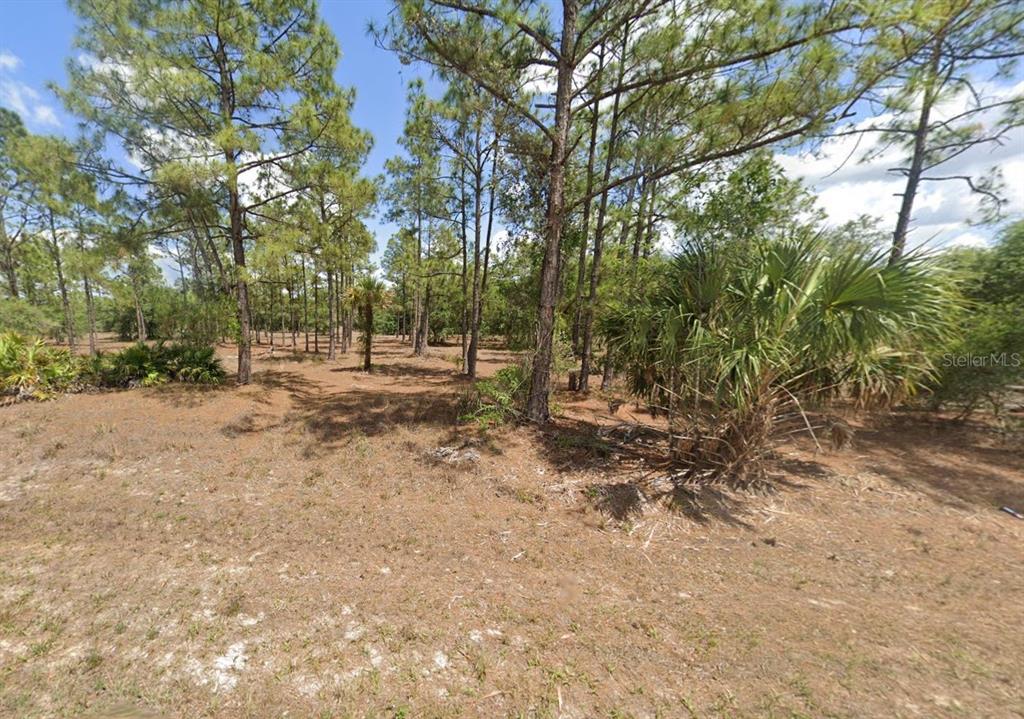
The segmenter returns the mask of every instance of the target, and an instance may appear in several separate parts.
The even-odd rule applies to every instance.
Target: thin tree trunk
[[[75,338],[73,314],[70,305],[69,297],[63,271],[59,242],[56,232],[53,211],[48,209],[48,216],[51,238],[51,254],[55,265],[58,287],[65,317],[65,328],[67,341],[72,353],[75,349]]]
[[[461,323],[461,346],[462,370],[471,376],[468,366],[469,303],[467,279],[467,245],[468,241],[467,224],[466,175],[465,161],[463,160],[460,171],[461,209],[461,238],[462,242],[461,251],[461,298],[462,302]],[[477,219],[477,230],[475,251],[477,262],[474,266],[474,302],[476,289],[475,278],[479,257],[479,219]],[[479,141],[480,129],[478,124],[476,134],[477,165],[474,174],[478,184],[480,170],[479,163]]]
[[[492,165],[489,185],[488,218],[483,256],[479,289],[475,294],[472,310],[471,335],[469,354],[475,377],[480,341],[480,327],[482,319],[482,304],[487,285],[489,262],[494,214],[494,205],[497,177],[497,170],[499,147],[498,136],[496,131],[492,147]]]
[[[91,285],[87,276],[84,277],[84,290],[86,301],[87,317],[89,329],[88,335],[89,353],[94,356],[97,354],[96,342],[95,311],[93,297],[91,289]]]
[[[292,339],[292,350],[294,351],[297,346],[297,337],[298,329],[297,316],[294,305],[294,284],[293,286],[294,277],[293,270],[289,274],[289,279],[287,288],[288,292],[288,305],[289,317]]]
[[[134,305],[136,314],[137,332],[137,339],[144,343],[148,338],[148,334],[143,311],[141,306],[139,288],[134,273],[132,273],[131,282]]]
[[[641,181],[639,204],[634,235],[634,239],[632,253],[632,271],[634,280],[637,272],[646,214],[649,190],[649,184],[646,175]]]
[[[336,339],[337,337],[335,325],[336,321],[336,308],[334,300],[335,288],[336,283],[334,277],[334,272],[331,270],[327,270],[327,294],[328,316],[328,349],[327,360],[336,360]]]
[[[372,348],[372,340],[374,316],[372,304],[368,301],[365,308],[364,329],[364,371],[371,372]]]
[[[315,270],[313,277],[314,301],[313,310],[314,308],[313,316],[314,353],[319,354],[319,273]]]
[[[267,326],[269,337],[269,341],[272,354],[275,346],[274,328],[273,326],[275,318],[274,305],[275,307],[275,295],[274,286],[271,281],[267,286],[269,295],[269,310],[267,318]]]
[[[907,236],[917,189],[923,172],[931,114],[935,98],[930,84],[925,90],[917,124],[915,128],[911,163],[906,175],[907,179],[895,228],[889,262],[890,265],[897,263],[904,254]],[[930,61],[930,79],[934,82],[941,56],[942,38],[940,35],[936,40]]]
[[[88,326],[88,342],[90,355],[94,356],[97,354],[96,347],[95,314],[94,302],[87,270],[83,269],[82,276],[84,293],[86,301],[86,310]],[[79,249],[82,254],[84,261],[86,250],[84,234],[80,225],[77,229],[78,237]]]
[[[603,245],[609,192],[606,190],[601,193],[598,208],[590,273],[588,298],[584,309],[580,372],[577,382],[577,389],[584,392],[589,389],[589,379],[591,371],[594,310],[597,299],[603,250]],[[614,97],[605,164],[602,177],[602,185],[607,186],[611,177],[617,147],[621,92],[616,92]],[[628,45],[629,29],[628,23],[624,29],[617,85],[622,85]]]
[[[480,129],[478,125],[474,143],[475,163],[473,175],[474,234],[474,251],[473,272],[472,303],[474,314],[476,320],[476,309],[479,303],[480,287],[480,268],[482,229],[483,161],[480,143]],[[476,378],[477,372],[476,332],[474,332],[472,351],[467,346],[466,359],[464,370],[470,378]]]
[[[526,417],[532,422],[546,422],[550,417],[549,400],[555,319],[555,308],[559,287],[558,273],[561,250],[560,244],[564,217],[564,197],[565,169],[570,121],[570,96],[573,80],[577,10],[576,0],[563,0],[563,15],[555,100],[555,126],[552,138],[552,151],[548,171],[548,201],[545,232],[545,250],[542,263],[537,328],[537,343],[531,375],[531,382],[526,409]]]
[[[305,352],[309,353],[309,325],[308,302],[308,298],[306,270],[304,255],[300,255],[301,264],[303,312],[303,322],[305,345]]]
[[[337,280],[338,286],[336,292],[336,314],[339,324],[338,331],[340,346],[343,353],[348,351],[351,344],[351,336],[349,332],[348,326],[350,318],[350,310],[344,306],[343,299],[344,293],[352,284],[348,269],[344,267],[339,272]]]
[[[587,254],[592,202],[590,196],[593,190],[594,168],[599,120],[599,102],[594,102],[591,120],[585,187],[586,200],[583,207],[582,230],[577,270],[577,278],[574,301],[575,310],[572,331],[572,345],[574,353],[580,353],[581,330],[584,312],[583,305],[583,288],[586,276]],[[605,51],[603,43],[599,48],[595,95],[601,92],[601,79],[603,72]]]

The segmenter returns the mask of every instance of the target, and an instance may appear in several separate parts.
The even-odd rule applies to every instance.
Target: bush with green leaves
[[[958,408],[960,419],[965,419],[982,406],[987,405],[997,417],[1001,415],[1009,395],[1009,388],[1024,383],[1024,307],[993,305],[979,305],[973,311],[962,335],[940,355],[937,361],[939,372],[932,391],[931,400],[935,408],[950,406]]]
[[[15,333],[0,334],[0,393],[25,398],[45,399],[57,393],[73,388],[79,383],[80,369],[79,361],[67,350],[49,346],[42,339],[28,340]]]
[[[35,305],[23,299],[5,298],[0,298],[0,332],[8,332],[26,336],[52,336],[60,332],[60,321],[49,312],[47,307]]]
[[[838,248],[821,235],[776,238],[745,244],[742,250],[733,245],[692,244],[684,247],[657,279],[605,313],[603,330],[635,393],[668,411],[672,458],[685,468],[678,479],[697,482],[746,481],[763,477],[763,459],[785,430],[809,426],[805,409],[839,399],[866,404],[892,404],[912,394],[935,373],[927,350],[945,340],[958,301],[929,258],[909,257],[888,265],[886,252],[851,245]]]
[[[1001,234],[995,246],[990,248],[956,248],[944,254],[941,260],[957,288],[971,303],[957,320],[963,330],[949,343],[937,347],[935,352],[939,373],[932,386],[931,403],[934,408],[955,408],[962,419],[985,405],[997,416],[1001,415],[1015,385],[1024,384],[1024,220],[1008,226]]]
[[[517,420],[522,417],[528,392],[530,376],[527,364],[517,363],[500,369],[494,376],[477,381],[464,401],[464,411],[460,413],[460,420],[464,422],[475,422],[483,427],[498,425]]]
[[[161,342],[154,345],[138,343],[106,357],[106,368],[101,370],[107,385],[124,386],[137,383],[147,387],[171,381],[199,384],[216,384],[223,380],[225,372],[212,347],[181,344],[166,345]]]
[[[219,384],[225,377],[224,368],[212,347],[183,344],[166,345],[137,343],[118,352],[87,357],[75,357],[68,350],[47,345],[42,339],[28,340],[14,333],[0,334],[0,394],[22,398],[47,399],[61,392],[80,390],[89,387],[123,387],[136,385],[151,386],[171,381],[195,384]]]

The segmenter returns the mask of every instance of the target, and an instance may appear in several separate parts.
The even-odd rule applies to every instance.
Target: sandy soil
[[[604,399],[558,396],[565,415],[548,429],[495,429],[483,435],[455,422],[459,395],[466,390],[447,347],[419,360],[391,339],[378,346],[375,374],[360,373],[354,354],[333,363],[258,349],[255,383],[208,390],[178,386],[81,395],[0,409],[0,716],[326,717],[1023,717],[1024,523],[997,510],[1002,504],[1024,509],[1024,452],[985,428],[906,414],[860,418],[853,448],[825,455],[804,444],[786,447],[775,467],[776,491],[652,499],[634,479],[652,476],[637,457],[604,440],[596,430],[640,414],[628,403],[613,418]],[[478,461],[447,461],[436,449],[465,447],[480,455]],[[483,369],[491,373],[511,356],[488,349]]]

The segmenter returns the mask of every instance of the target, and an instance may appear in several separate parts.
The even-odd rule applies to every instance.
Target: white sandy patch
[[[362,637],[365,633],[365,628],[357,622],[353,621],[349,623],[348,627],[343,636],[348,641],[356,641]]]
[[[237,619],[242,626],[253,626],[262,621],[265,617],[264,612],[260,612],[257,616],[252,616],[244,614],[240,614]]]
[[[224,692],[231,691],[237,685],[239,673],[243,671],[248,660],[245,650],[245,642],[236,642],[229,646],[226,652],[214,660],[212,666],[207,668],[193,658],[189,663],[189,670],[198,680],[202,685],[211,685],[215,692]]]

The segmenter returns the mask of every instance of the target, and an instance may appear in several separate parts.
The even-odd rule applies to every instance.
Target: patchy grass
[[[794,444],[777,461],[777,489],[763,494],[670,492],[652,466],[648,433],[611,431],[630,411],[610,417],[607,398],[558,396],[565,413],[549,429],[497,428],[481,434],[456,422],[465,385],[442,354],[414,360],[406,348],[385,338],[376,346],[376,374],[357,373],[354,355],[333,363],[277,356],[257,361],[254,385],[203,393],[156,388],[12,406],[0,412],[0,716],[35,717],[96,715],[382,717],[717,717],[1011,716],[1024,702],[1018,676],[1024,652],[1007,634],[1024,590],[1019,564],[1024,525],[997,508],[1024,505],[1024,457],[985,429],[908,416],[860,418],[854,448],[826,456]],[[473,447],[473,458],[456,464],[432,459],[436,447]],[[485,351],[480,371],[492,375],[508,356]]]

